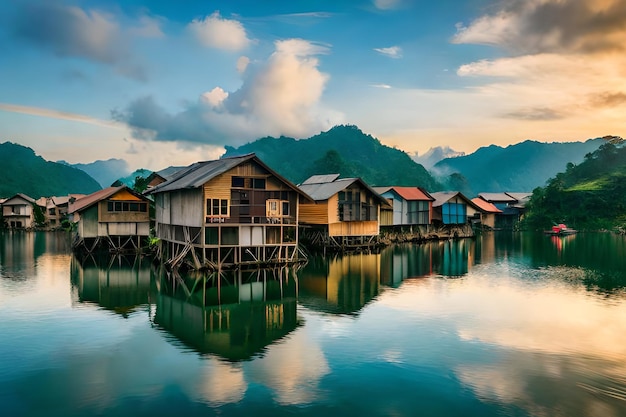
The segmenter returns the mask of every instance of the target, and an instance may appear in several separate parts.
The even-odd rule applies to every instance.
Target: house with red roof
[[[432,203],[434,199],[427,191],[419,187],[412,187],[393,186],[389,187],[374,187],[374,190],[388,200],[391,209],[381,210],[381,226],[428,225],[431,223],[432,215]]]
[[[495,227],[497,214],[502,213],[502,211],[493,204],[482,199],[483,198],[476,197],[471,200],[474,204],[480,208],[480,217],[481,223],[484,228],[489,228],[494,229]]]

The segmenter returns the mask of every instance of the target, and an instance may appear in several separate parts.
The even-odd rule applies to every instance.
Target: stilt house
[[[272,264],[294,262],[302,259],[298,249],[298,213],[300,200],[311,200],[307,195],[266,165],[254,154],[195,163],[179,170],[168,180],[147,191],[155,200],[156,236],[162,240],[161,257],[172,265],[178,265],[186,258],[190,259],[196,269],[205,268],[214,269],[248,263],[257,264]]]
[[[379,234],[380,228],[379,218],[381,206],[388,206],[387,201],[359,178],[350,178],[340,179],[337,173],[327,175],[314,175],[301,184],[299,188],[312,197],[316,202],[301,205],[301,224],[307,228],[312,244],[324,246],[333,246],[341,248],[353,246],[366,246],[372,244]]]
[[[90,252],[98,248],[106,248],[115,251],[138,249],[142,247],[150,232],[149,200],[126,186],[106,188],[76,200],[69,206],[69,213],[73,222],[77,224],[77,233],[73,244],[74,248],[82,248]]]

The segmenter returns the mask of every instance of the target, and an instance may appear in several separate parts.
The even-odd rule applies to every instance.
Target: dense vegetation
[[[9,142],[0,144],[0,165],[3,171],[3,176],[0,182],[0,197],[9,198],[18,193],[22,193],[36,199],[42,197],[63,196],[73,193],[88,194],[101,189],[100,185],[86,173],[78,169],[63,164],[47,161],[34,153],[33,149]]]
[[[282,137],[278,138],[268,137],[260,139],[237,148],[227,146],[225,157],[254,153],[265,163],[284,177],[297,184],[302,182],[312,175],[338,173],[343,177],[359,177],[369,184],[375,186],[395,185],[406,186],[421,186],[431,191],[438,191],[442,187],[423,167],[412,160],[409,155],[400,150],[383,145],[375,138],[364,133],[355,126],[337,126],[305,140]]]
[[[483,192],[529,192],[539,186],[544,186],[547,179],[552,177],[564,169],[568,162],[578,163],[582,162],[585,154],[592,152],[605,142],[601,139],[592,139],[585,142],[557,143],[543,143],[529,140],[503,148],[495,145],[480,148],[475,152],[469,155],[445,159],[436,163],[432,171],[440,173],[450,180],[449,174],[454,173],[459,175],[456,180],[465,179],[469,188],[465,190],[470,196]],[[464,191],[458,187],[449,187],[449,189]]]
[[[534,229],[548,228],[556,223],[564,223],[571,227],[583,230],[609,229],[626,226],[626,147],[622,138],[616,138],[600,146],[597,150],[586,155],[583,162],[578,165],[568,163],[565,171],[559,173],[548,181],[546,186],[535,189],[527,207],[528,211],[524,223],[527,227]]]

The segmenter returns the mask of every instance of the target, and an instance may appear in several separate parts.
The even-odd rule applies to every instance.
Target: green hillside
[[[62,196],[72,193],[88,194],[101,189],[97,181],[81,170],[59,163],[47,161],[38,155],[30,148],[9,142],[0,144],[0,164],[4,173],[0,182],[0,197],[8,198],[18,193],[22,193],[36,199],[41,197]]]
[[[423,167],[412,160],[409,155],[400,150],[383,145],[378,139],[364,133],[355,126],[341,125],[307,139],[297,140],[292,138],[282,137],[278,138],[266,137],[236,148],[226,147],[225,157],[254,153],[273,169],[294,183],[300,183],[312,175],[338,173],[343,177],[359,177],[372,186],[396,185],[405,186],[421,186],[431,191],[438,191],[441,187]]]
[[[528,213],[524,223],[530,228],[537,229],[546,228],[556,223],[565,223],[570,227],[589,230],[609,229],[626,226],[626,148],[622,140],[618,139],[602,145],[597,150],[586,155],[583,162],[578,165],[568,163],[565,171],[559,173],[548,181],[546,186],[535,189],[528,205]]]
[[[470,194],[475,195],[482,192],[529,192],[539,186],[545,185],[546,181],[564,169],[568,162],[579,163],[583,161],[584,155],[597,149],[604,141],[600,139],[591,139],[584,142],[554,143],[545,143],[529,140],[502,148],[495,145],[480,148],[475,152],[469,155],[445,159],[435,164],[432,171],[441,174],[444,178],[453,173],[458,173],[468,181]]]

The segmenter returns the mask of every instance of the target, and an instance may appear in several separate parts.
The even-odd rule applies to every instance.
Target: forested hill
[[[567,162],[578,163],[583,161],[585,155],[596,150],[605,141],[602,139],[591,139],[584,142],[554,143],[545,143],[529,140],[505,147],[493,145],[481,148],[469,155],[445,159],[437,163],[432,171],[445,176],[455,173],[461,174],[469,185],[469,192],[473,195],[483,192],[530,192],[536,187],[545,185],[546,181],[565,169]]]
[[[548,228],[554,224],[564,223],[573,228],[590,230],[607,229],[626,226],[626,147],[622,138],[617,138],[602,145],[595,151],[586,155],[583,162],[577,165],[571,163],[567,165],[565,170],[549,180],[546,186],[535,189],[527,207],[528,211],[525,221],[528,227],[536,229]]]
[[[307,139],[298,140],[286,137],[275,138],[266,137],[236,148],[226,146],[225,157],[254,153],[270,167],[294,183],[299,184],[312,175],[338,173],[343,177],[359,177],[372,186],[396,185],[403,186],[421,186],[430,191],[438,191],[441,187],[421,165],[413,161],[408,154],[400,150],[383,145],[376,138],[364,133],[355,126],[341,125]]]
[[[47,161],[34,153],[33,149],[9,142],[0,144],[0,163],[3,173],[0,183],[0,197],[8,198],[18,193],[22,193],[36,199],[41,197],[60,196],[65,196],[71,193],[89,194],[102,188],[97,181],[81,170],[63,164]]]

